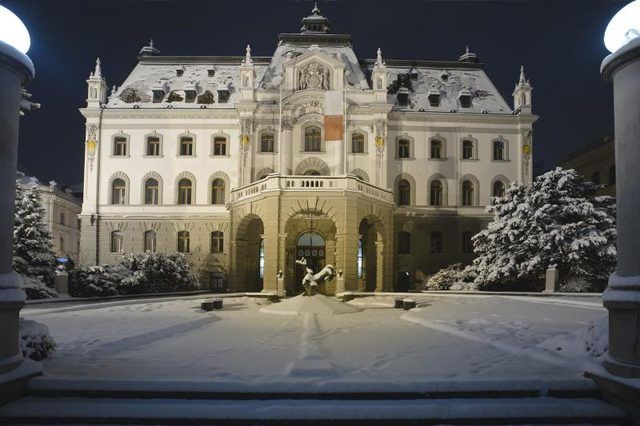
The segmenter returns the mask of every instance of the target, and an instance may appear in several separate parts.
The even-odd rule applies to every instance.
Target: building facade
[[[615,150],[615,141],[613,137],[605,137],[600,140],[568,155],[559,165],[566,169],[575,169],[578,173],[594,183],[602,186],[598,191],[598,195],[607,195],[615,197],[616,193]]]
[[[35,176],[21,176],[19,180],[20,185],[26,189],[36,185],[44,212],[44,221],[51,235],[54,254],[60,258],[69,258],[74,262],[78,262],[80,247],[80,224],[78,216],[81,212],[82,202],[70,188],[58,185],[55,181],[50,181],[48,185],[42,183]]]
[[[384,60],[379,49],[375,59],[359,59],[353,50],[351,35],[330,33],[328,21],[316,7],[302,22],[301,32],[280,34],[275,52],[269,57],[253,57],[248,45],[244,56],[228,57],[163,56],[151,43],[140,51],[138,64],[119,88],[114,87],[109,97],[98,61],[88,80],[87,106],[80,111],[86,119],[85,163],[81,263],[111,263],[124,253],[148,251],[185,252],[207,286],[235,291],[300,291],[301,271],[294,261],[304,255],[314,269],[332,263],[343,279],[326,283],[326,293],[347,290],[387,291],[412,289],[423,277],[453,262],[469,262],[473,257],[469,238],[489,221],[484,209],[492,196],[501,195],[511,181],[530,182],[532,170],[532,126],[537,117],[531,113],[531,87],[523,71],[513,93],[514,106],[509,106],[483,70],[475,54],[468,51],[455,61]],[[284,276],[284,288],[278,288],[278,274]]]

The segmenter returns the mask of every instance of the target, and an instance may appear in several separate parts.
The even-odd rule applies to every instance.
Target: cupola
[[[328,19],[320,14],[320,11],[316,2],[312,11],[310,15],[302,19],[301,24],[302,22],[301,33],[328,33],[330,29],[330,23]]]

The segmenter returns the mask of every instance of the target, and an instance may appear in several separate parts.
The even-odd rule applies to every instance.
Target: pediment
[[[341,90],[344,86],[344,72],[345,66],[342,62],[331,55],[319,49],[312,49],[300,55],[285,62],[283,66],[288,84],[288,88],[295,91],[304,90]]]

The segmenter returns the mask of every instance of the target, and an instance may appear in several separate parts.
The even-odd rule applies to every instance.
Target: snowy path
[[[594,303],[531,302],[528,298],[417,296],[418,309],[406,312],[392,308],[393,297],[360,298],[351,302],[363,311],[338,315],[310,314],[295,316],[274,315],[258,311],[267,300],[246,298],[226,299],[223,311],[206,312],[199,310],[199,299],[181,299],[118,304],[96,304],[59,308],[25,308],[23,316],[47,324],[58,344],[58,351],[44,363],[46,374],[53,377],[162,380],[207,380],[255,385],[273,383],[325,384],[338,382],[410,384],[432,380],[454,380],[513,378],[573,378],[581,376],[584,361],[590,359],[579,333],[607,314]]]

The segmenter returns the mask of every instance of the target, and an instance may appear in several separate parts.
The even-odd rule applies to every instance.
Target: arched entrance
[[[326,266],[325,257],[326,259],[326,245],[325,238],[320,234],[316,232],[305,232],[298,237],[296,247],[296,258],[299,259],[303,257],[306,259],[308,267],[312,269],[314,273],[319,271]],[[306,273],[303,267],[298,265],[296,269],[296,279],[294,283],[294,290],[296,294],[303,291],[302,280]]]
[[[242,219],[238,227],[236,238],[236,251],[235,255],[237,264],[237,291],[241,290],[255,292],[262,291],[263,287],[264,273],[264,225],[261,219],[255,215],[249,215]]]

